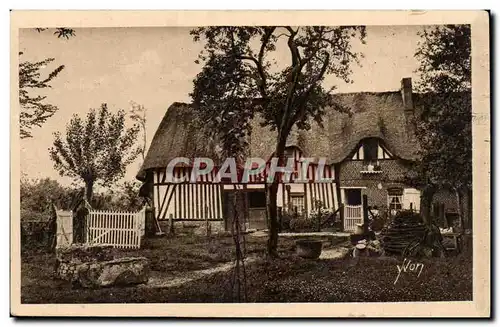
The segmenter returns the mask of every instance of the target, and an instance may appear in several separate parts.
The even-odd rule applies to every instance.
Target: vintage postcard
[[[113,11],[12,11],[11,16],[11,315],[19,316],[312,317],[490,317],[490,133],[489,14],[485,11],[231,11]]]

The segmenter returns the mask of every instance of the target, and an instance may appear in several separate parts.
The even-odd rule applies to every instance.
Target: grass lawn
[[[247,266],[247,302],[338,302],[361,301],[373,302],[386,301],[449,301],[472,300],[472,261],[470,252],[443,259],[423,259],[424,268],[419,278],[416,273],[401,273],[398,282],[394,285],[398,270],[396,265],[402,262],[394,259],[367,258],[336,260],[307,260],[294,257],[294,239],[281,237],[279,246],[282,258],[274,261],[262,260]],[[175,302],[235,302],[236,298],[231,287],[231,272],[218,273],[177,287],[163,288],[132,287],[122,288],[114,287],[94,290],[84,289],[72,289],[68,283],[53,279],[54,257],[46,253],[22,257],[22,303],[133,303],[156,302],[170,303]],[[120,252],[121,256],[144,256],[150,258],[152,270],[169,276],[186,275],[192,270],[204,269],[233,260],[233,246],[231,237],[215,237],[209,240],[203,237],[180,236],[172,239],[165,238],[149,240],[142,250]],[[247,255],[264,256],[267,237],[255,237],[248,235],[247,240]]]

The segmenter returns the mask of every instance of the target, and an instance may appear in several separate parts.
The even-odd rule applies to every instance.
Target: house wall
[[[153,184],[153,199],[155,210],[155,215],[158,220],[168,220],[171,214],[174,220],[223,220],[224,216],[224,204],[223,202],[224,192],[231,191],[235,189],[235,185],[226,185],[210,183],[188,184],[190,183],[176,184],[167,184],[159,182]],[[288,208],[291,203],[291,195],[302,195],[304,198],[304,206],[308,216],[312,211],[317,209],[317,205],[316,201],[321,201],[323,207],[333,210],[338,209],[336,190],[336,184],[332,182],[325,183],[298,183],[280,184],[278,188],[277,197],[277,206],[283,208]],[[259,190],[264,191],[264,184],[250,184],[246,185],[238,184],[236,188],[240,190],[253,191]],[[161,182],[161,173],[158,174]]]
[[[153,173],[153,199],[155,210],[155,215],[158,220],[168,220],[171,214],[175,220],[222,220],[224,216],[224,193],[236,188],[249,191],[264,190],[265,173],[250,177],[250,184],[232,184],[216,183],[216,175],[215,171],[207,175],[199,176],[195,183],[188,183],[190,176],[190,168],[177,167],[174,171],[173,177],[178,178],[186,177],[186,182],[175,184],[171,182],[172,176],[168,176],[165,168],[156,169]],[[280,184],[278,189],[277,200],[278,207],[287,208],[291,202],[291,195],[304,195],[304,207],[308,214],[317,208],[317,201],[321,201],[324,207],[334,210],[338,207],[337,203],[336,184],[332,181],[318,182],[317,170],[319,166],[313,163],[306,167],[301,159],[303,154],[296,148],[290,148],[287,154],[295,159],[294,172],[291,177],[291,183]],[[321,177],[331,179],[335,176],[334,167],[326,165]],[[262,213],[254,213],[257,218]],[[298,181],[302,176],[305,180]]]
[[[368,195],[368,206],[376,206],[383,210],[387,209],[388,203],[388,189],[393,188],[400,188],[410,190],[411,187],[403,183],[407,167],[404,162],[397,159],[383,159],[378,161],[381,168],[381,172],[371,173],[361,173],[367,170],[365,164],[362,160],[347,160],[341,163],[339,172],[341,188],[350,187],[362,187],[362,195]],[[418,209],[420,204],[415,203],[414,196],[408,197],[405,203],[408,208],[411,201],[413,209]]]
[[[291,194],[298,195],[302,194],[304,197],[306,212],[308,216],[312,211],[317,210],[317,201],[321,201],[322,207],[335,211],[338,207],[338,203],[336,191],[336,183],[332,182],[327,182],[323,183],[305,183],[285,184],[284,189],[285,189],[284,198],[281,192],[281,199],[278,200],[278,206],[282,206],[284,208],[288,208],[291,201]],[[280,188],[283,193],[283,186]],[[290,186],[289,190],[286,186]]]
[[[403,183],[408,166],[402,161],[397,159],[384,159],[379,161],[381,169],[381,173],[366,174],[360,173],[365,169],[363,160],[346,160],[341,164],[339,173],[341,187],[363,187],[362,194],[366,194],[368,198],[368,206],[376,206],[380,208],[387,209],[388,203],[388,189],[393,188],[401,188],[405,191],[411,191],[412,195],[403,194],[403,199],[406,206],[403,207],[408,209],[408,204],[411,200],[413,209],[420,210],[420,202],[417,196],[413,195],[417,190],[413,189],[409,186]],[[434,194],[433,204],[443,203],[445,207],[445,211],[450,212],[457,212],[457,205],[456,196],[452,192],[445,190],[440,190]],[[467,200],[464,200],[464,216],[467,217],[468,209]]]
[[[155,210],[155,217],[160,220],[168,220],[171,214],[175,220],[223,220],[222,201],[222,185],[213,183],[207,178],[200,179],[198,183],[184,183],[172,184],[166,182],[164,169],[159,169],[154,172],[153,179],[153,202]],[[181,168],[175,171],[175,178],[189,173],[186,169]]]
[[[405,174],[408,168],[400,160],[394,159],[387,159],[378,161],[381,167],[381,173],[363,174],[360,171],[366,170],[365,163],[361,160],[346,160],[341,165],[339,174],[340,176],[341,186],[367,186],[372,184],[371,181],[394,183],[401,183],[404,179]]]

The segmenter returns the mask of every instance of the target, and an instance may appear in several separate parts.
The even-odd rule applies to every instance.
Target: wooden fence
[[[355,206],[349,205],[345,205],[344,208],[344,230],[347,231],[355,231],[357,223],[358,224],[362,224],[363,222],[363,210],[361,205]]]
[[[145,228],[145,212],[146,206],[140,212],[118,212],[106,211],[90,210],[87,216],[87,225],[86,242],[90,245],[109,245],[118,248],[140,248],[141,238],[144,234]]]

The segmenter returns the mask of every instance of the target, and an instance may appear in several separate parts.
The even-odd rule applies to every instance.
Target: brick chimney
[[[405,111],[412,111],[413,113],[414,107],[413,102],[412,81],[411,77],[406,77],[408,78],[403,78],[401,81],[401,91],[404,108]]]

